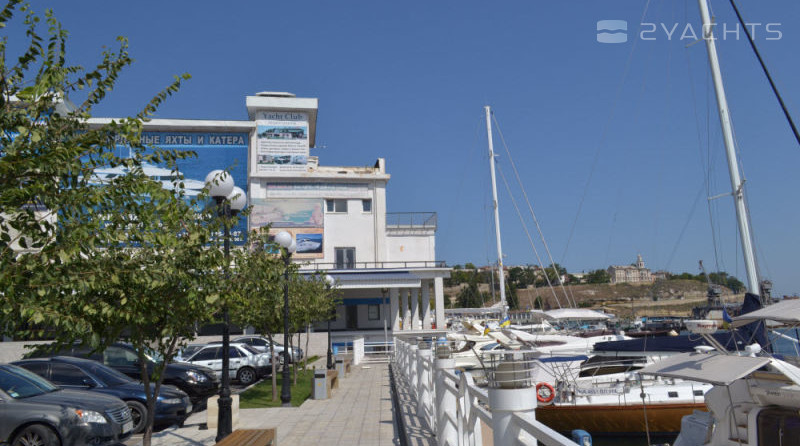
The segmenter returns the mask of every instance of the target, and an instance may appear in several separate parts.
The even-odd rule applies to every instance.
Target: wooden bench
[[[233,432],[220,441],[215,445],[222,446],[276,446],[276,431],[275,427],[270,429],[238,429]]]
[[[332,389],[339,387],[338,372],[335,370],[326,370],[327,392],[327,398],[330,399],[331,395]]]

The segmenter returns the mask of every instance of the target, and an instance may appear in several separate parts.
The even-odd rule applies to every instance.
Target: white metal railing
[[[337,355],[348,355],[353,357],[355,365],[364,362],[387,362],[392,355],[394,350],[394,345],[391,341],[387,343],[386,341],[366,342],[360,337],[340,337],[334,339],[333,343],[335,344]],[[358,356],[358,362],[355,361]]]
[[[395,370],[405,379],[416,398],[416,414],[435,434],[439,446],[482,446],[481,421],[491,428],[495,446],[537,445],[537,441],[554,446],[578,446],[574,442],[548,427],[535,419],[536,395],[527,371],[536,364],[534,360],[523,355],[506,352],[504,356],[488,361],[491,365],[487,375],[490,385],[489,389],[476,386],[469,373],[456,373],[453,359],[449,357],[449,347],[445,345],[420,341],[409,343],[395,336],[396,354],[394,358]]]

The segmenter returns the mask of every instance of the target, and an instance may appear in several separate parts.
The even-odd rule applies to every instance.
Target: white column
[[[390,300],[389,304],[390,310],[390,322],[392,331],[398,331],[400,328],[400,319],[398,299],[398,289],[394,288],[389,289],[390,296]]]
[[[422,319],[423,329],[431,329],[430,299],[430,282],[427,280],[422,281],[421,305]]]
[[[444,301],[443,278],[437,276],[434,280],[435,313],[435,318],[436,328],[442,330],[446,329],[446,323],[444,309],[445,308]]]
[[[535,419],[535,411],[537,404],[535,387],[526,386],[518,387],[513,383],[499,383],[488,389],[489,403],[492,416],[493,445],[508,445],[517,444],[520,431],[520,427],[511,421],[515,414],[527,415]],[[505,379],[516,379],[517,372],[513,371],[514,364],[506,364],[502,363],[497,367],[507,366],[511,369],[506,374]]]
[[[408,297],[409,293],[407,289],[400,289],[401,300],[402,328],[403,331],[410,330],[410,318]]]
[[[415,288],[410,290],[411,308],[411,329],[416,330],[420,328],[419,305],[419,289]]]
[[[436,430],[437,444],[441,446],[456,446],[458,443],[458,434],[456,421],[457,413],[457,396],[447,389],[446,382],[445,370],[452,372],[456,363],[453,358],[441,359],[437,358],[434,363],[434,379],[435,383],[434,387],[436,404]],[[501,443],[494,443],[498,445],[504,445]]]

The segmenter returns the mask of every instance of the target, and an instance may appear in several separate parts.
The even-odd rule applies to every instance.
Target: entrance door
[[[358,306],[356,305],[345,306],[346,310],[346,323],[347,329],[351,329],[353,330],[357,329],[357,312]]]

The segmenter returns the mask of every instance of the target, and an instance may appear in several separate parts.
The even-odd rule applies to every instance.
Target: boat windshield
[[[60,388],[41,377],[29,371],[19,367],[8,365],[0,365],[0,389],[14,399],[20,399],[35,396],[60,390]]]

